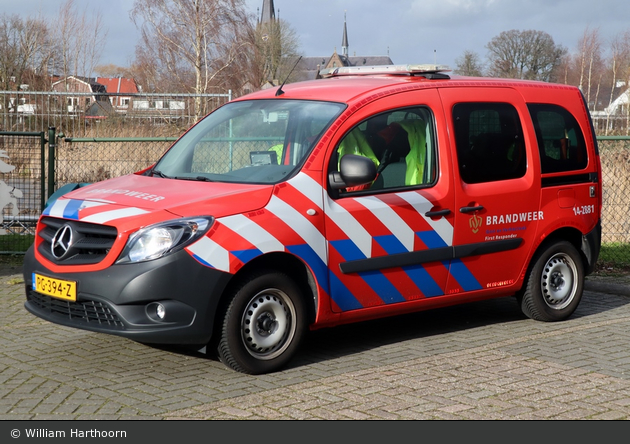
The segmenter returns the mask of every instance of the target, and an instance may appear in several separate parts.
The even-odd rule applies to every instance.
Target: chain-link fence
[[[137,171],[154,163],[173,141],[205,114],[231,99],[231,93],[193,95],[189,94],[130,94],[59,92],[0,91],[0,210],[2,217],[0,229],[0,254],[23,252],[32,244],[35,224],[47,198],[55,190],[67,183],[76,182],[93,182]],[[48,144],[56,145],[53,164],[48,161]],[[161,140],[148,143],[147,137]],[[109,137],[120,141],[108,143]],[[75,143],[71,140],[84,141]]]
[[[68,183],[96,182],[142,170],[150,166],[157,161],[173,142],[176,138],[114,139],[99,139],[69,138],[58,140],[56,152],[55,183],[57,189]]]
[[[177,136],[206,114],[231,99],[231,92],[216,94],[145,94],[58,92],[4,91],[0,91],[0,131],[31,132],[47,131],[51,127],[55,127],[57,131],[71,137],[114,137]]]
[[[0,132],[0,252],[23,252],[33,241],[34,228],[42,207],[45,194],[45,173],[46,159],[41,156],[45,154],[46,132]]]
[[[602,241],[603,247],[600,262],[607,263],[620,264],[625,266],[630,265],[630,137],[601,137],[598,142],[600,150],[600,156],[602,168],[602,190],[603,194],[602,217]]]
[[[196,121],[188,100],[193,100],[194,96],[170,96],[148,95],[135,98],[140,105],[127,104],[136,112],[123,113],[119,110],[113,115],[94,118],[71,110],[66,104],[61,110],[50,105],[60,93],[21,93],[13,98],[18,105],[8,108],[4,105],[16,92],[0,92],[0,131],[10,134],[29,132],[36,135],[0,136],[0,155],[6,154],[5,163],[15,167],[13,171],[0,175],[0,199],[2,199],[2,184],[19,191],[12,191],[19,217],[13,216],[14,208],[9,202],[3,209],[3,230],[12,236],[31,235],[34,224],[27,223],[42,210],[42,195],[46,196],[46,188],[42,183],[41,153],[47,153],[40,145],[52,126],[56,131],[56,148],[54,182],[48,188],[58,189],[65,184],[77,182],[94,182],[134,172],[148,167],[153,164],[178,136]],[[603,182],[602,235],[603,249],[600,259],[606,262],[630,264],[630,139],[626,137],[599,137]],[[9,237],[0,237],[0,254],[17,250]],[[213,107],[230,99],[229,95],[206,95]]]

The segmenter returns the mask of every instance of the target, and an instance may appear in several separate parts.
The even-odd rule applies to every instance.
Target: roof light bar
[[[409,64],[405,65],[384,65],[362,66],[355,66],[328,68],[320,70],[321,77],[330,77],[348,75],[385,74],[424,74],[437,73],[451,71],[451,68],[445,65],[419,64]]]

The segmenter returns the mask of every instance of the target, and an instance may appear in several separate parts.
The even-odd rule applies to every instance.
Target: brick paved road
[[[156,349],[116,337],[61,327],[40,320],[26,312],[20,274],[0,277],[0,420],[233,419],[630,419],[630,298],[621,291],[610,293],[588,290],[574,317],[562,323],[541,323],[524,318],[511,298],[489,301],[311,333],[291,368],[273,375],[249,376],[230,371],[217,361],[180,351]]]

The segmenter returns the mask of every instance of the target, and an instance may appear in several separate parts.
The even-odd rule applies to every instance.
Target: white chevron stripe
[[[419,193],[415,192],[405,192],[396,194],[409,203],[419,214],[433,229],[448,246],[453,246],[453,227],[446,218],[442,217],[438,220],[434,220],[430,218],[425,217],[424,213],[425,213],[433,208],[433,204]]]
[[[53,202],[53,204],[48,212],[49,215],[53,217],[63,217],[64,211],[66,207],[71,201],[71,200],[62,199],[58,199]]]
[[[370,258],[372,249],[372,237],[368,231],[344,208],[329,198],[325,198],[326,214],[346,235],[359,248],[366,258]]]
[[[77,202],[76,200],[70,199],[56,199],[47,214],[53,217],[64,217],[65,210],[68,205],[72,202]],[[77,201],[81,203],[79,210],[89,208],[101,206],[107,204],[103,202],[83,201]]]
[[[132,207],[130,208],[125,208],[107,211],[91,215],[79,220],[86,222],[101,223],[105,223],[114,220],[138,215],[148,213],[148,211],[137,208]]]
[[[229,252],[224,248],[209,238],[205,236],[196,242],[188,247],[186,249],[201,259],[215,268],[222,271],[230,272]]]
[[[277,239],[250,219],[242,214],[239,214],[218,219],[219,222],[240,235],[263,252],[280,251],[284,251],[284,245]]]
[[[408,251],[413,251],[415,234],[405,221],[388,205],[379,199],[371,196],[372,197],[362,197],[356,198],[356,201],[364,206],[382,223],[386,226],[389,230],[403,245]]]
[[[327,263],[326,239],[307,217],[276,196],[273,195],[266,209],[275,215],[290,226],[316,253],[324,263]]]
[[[301,173],[287,182],[308,199],[321,210],[323,206],[323,190],[319,183],[306,174]]]

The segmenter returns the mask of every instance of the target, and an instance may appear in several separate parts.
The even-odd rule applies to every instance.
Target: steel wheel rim
[[[267,289],[260,292],[250,300],[243,314],[241,325],[241,336],[246,349],[255,359],[266,360],[273,359],[282,354],[291,343],[296,331],[295,318],[295,309],[289,297],[279,289]]]
[[[574,262],[569,256],[564,253],[558,253],[548,260],[543,268],[541,279],[541,286],[543,297],[547,305],[551,308],[559,310],[567,307],[572,301],[576,293],[578,283],[576,277],[578,273],[577,268]]]

